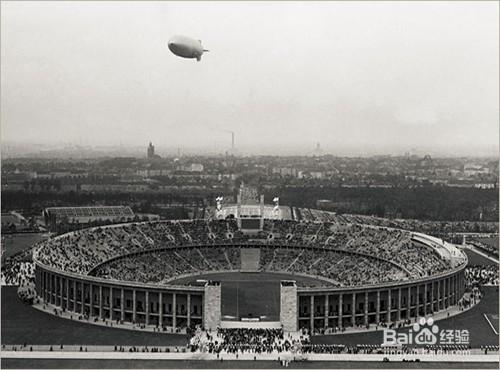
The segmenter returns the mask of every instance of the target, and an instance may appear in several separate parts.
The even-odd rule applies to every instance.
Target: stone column
[[[61,277],[59,277],[59,299],[60,297],[59,303],[62,308],[63,306],[63,278]]]
[[[73,280],[73,312],[77,313],[77,285],[76,280]]]
[[[120,319],[121,321],[125,321],[125,303],[124,292],[124,288],[121,288],[120,297]]]
[[[426,316],[428,312],[428,307],[427,309],[428,302],[427,298],[428,294],[428,286],[427,288],[428,283],[426,282],[424,286],[424,316]]]
[[[57,305],[57,276],[55,275],[53,275],[52,288],[52,292],[53,304],[56,305]]]
[[[89,306],[90,304],[89,313],[89,317],[92,316],[93,316],[93,285],[94,284],[90,283],[89,288]]]
[[[416,286],[416,317],[419,317],[420,313],[419,314],[420,302],[419,295],[420,291],[418,283]]]
[[[452,301],[455,306],[457,303],[457,285],[456,287],[457,276],[458,275],[454,274],[452,280],[451,278],[451,283],[453,291],[453,301]]]
[[[50,287],[49,276],[48,272],[45,272],[45,284],[46,290],[45,288],[46,294],[46,300],[49,304],[50,302]]]
[[[453,276],[453,301],[454,305],[456,305],[458,301],[457,294],[457,286],[456,281],[457,283],[457,277],[455,273]]]
[[[177,305],[176,294],[174,291],[173,296],[173,305],[172,303],[173,309],[173,328],[175,329],[177,326]],[[220,320],[219,318],[219,322],[220,324]],[[220,288],[219,289],[220,291]],[[220,309],[219,310],[220,312]],[[220,318],[220,315],[219,316]]]
[[[55,304],[55,278],[54,274],[51,273],[50,276],[50,302],[53,304]]]
[[[212,282],[206,284],[204,289],[203,314],[203,322],[205,330],[216,330],[220,324],[221,318],[221,287],[220,282]],[[174,295],[174,319],[175,317],[175,292]],[[175,326],[175,320],[174,323]]]
[[[69,310],[70,304],[70,290],[69,288],[70,282],[67,278],[65,279],[66,283],[66,309]]]
[[[434,287],[435,285],[433,280],[431,283],[431,303],[430,308],[431,306],[430,312],[433,313],[434,313],[434,289],[435,291]]]
[[[444,295],[445,299],[444,304],[444,308],[447,308],[449,305],[449,278],[447,277],[444,281]]]
[[[132,319],[135,324],[137,320],[137,309],[136,294],[136,290],[134,287],[133,292],[133,319]]]
[[[368,291],[365,291],[365,295],[364,312],[364,322],[365,326],[367,326],[369,321],[368,316],[368,311],[369,301],[368,303],[369,296]]]
[[[329,312],[329,296],[330,295],[326,294],[324,300],[324,327],[325,329],[328,328],[329,318],[330,313]]]
[[[407,319],[409,320],[411,317],[411,287],[412,286],[408,287],[407,300],[408,300],[407,305]]]
[[[187,293],[187,326],[190,327],[191,327],[191,294],[189,293]]]
[[[113,316],[114,311],[113,296],[113,288],[111,285],[109,288],[109,316],[110,320],[113,320],[114,314]]]
[[[48,290],[47,288],[48,293],[47,295],[48,299],[48,303],[52,303],[52,288],[51,290],[52,284],[52,275],[51,273],[47,273],[47,278],[48,284],[47,282]]]
[[[45,282],[46,302],[49,303],[50,303],[50,274],[47,272],[45,272]]]
[[[391,293],[391,289],[388,289],[388,298],[387,311],[387,315],[386,322],[389,323],[391,322],[391,299],[392,301]]]
[[[450,298],[451,296],[450,306],[453,306],[455,303],[455,289],[453,287],[453,280],[454,276],[450,276]]]
[[[446,309],[446,278],[442,280],[441,281],[441,307],[444,309],[442,310]]]
[[[163,294],[161,291],[159,294],[159,326],[162,327],[163,323]]]
[[[443,303],[442,304],[443,309],[446,309],[447,305],[447,278],[444,278],[442,282],[443,295],[442,300]]]
[[[401,302],[402,291],[400,286],[398,289],[398,306],[397,317],[397,321],[400,321],[401,319],[402,301]]]
[[[81,285],[81,312],[82,316],[84,314],[85,302],[85,296],[84,283],[82,280]]]
[[[311,295],[310,298],[310,330],[311,336],[313,332],[314,334],[314,295]]]
[[[53,274],[49,273],[49,302],[50,303],[52,304],[52,275]]]
[[[441,295],[440,280],[437,280],[437,310],[440,311],[441,309]]]
[[[147,289],[145,292],[145,311],[145,321],[146,325],[149,325],[150,310],[149,301],[149,292]]]
[[[452,275],[451,280],[451,290],[452,302],[451,300],[452,305],[455,305],[456,303],[455,279],[455,275]]]
[[[340,293],[339,296],[339,302],[338,319],[338,327],[341,329],[343,326],[343,293]]]
[[[352,327],[355,327],[356,325],[355,319],[356,311],[356,293],[352,293],[352,310],[351,323]]]
[[[40,271],[41,281],[41,297],[45,304],[46,298],[45,300],[46,294],[45,276],[45,274],[43,270]]]
[[[380,292],[381,291],[377,290],[376,303],[376,324],[378,325],[380,321],[380,303]]]
[[[101,320],[104,316],[103,311],[103,298],[102,289],[102,285],[99,285],[99,317]]]

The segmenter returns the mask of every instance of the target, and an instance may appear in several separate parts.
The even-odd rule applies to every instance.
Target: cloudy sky
[[[1,110],[2,142],[54,143],[65,142],[87,145],[143,145],[152,139],[158,147],[226,148],[231,137],[225,130],[235,131],[238,147],[257,152],[261,150],[309,150],[319,141],[324,149],[335,154],[400,153],[411,150],[448,154],[493,154],[498,152],[499,123],[498,2],[394,3],[296,2],[292,3],[100,2],[1,2]],[[199,62],[174,56],[166,46],[168,39],[177,33],[200,39],[209,51]]]

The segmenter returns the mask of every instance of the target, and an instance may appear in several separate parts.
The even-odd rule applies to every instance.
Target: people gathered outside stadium
[[[25,286],[34,283],[34,264],[31,258],[31,248],[6,258],[2,263],[1,274],[1,285],[6,285]]]
[[[499,271],[497,265],[474,265],[472,266],[468,266],[465,270],[465,274],[467,285],[471,287],[475,287],[483,285],[499,285]]]
[[[287,351],[296,350],[300,347],[300,339],[293,337],[291,334],[285,335],[282,329],[262,328],[218,328],[214,331],[208,331],[198,328],[191,338],[189,346],[192,352],[198,351],[203,352],[219,354],[256,353],[254,354],[271,353],[275,351],[279,353]]]

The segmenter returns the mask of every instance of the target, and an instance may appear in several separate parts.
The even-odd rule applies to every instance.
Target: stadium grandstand
[[[221,324],[221,311],[220,286],[180,286],[176,282],[180,277],[229,272],[282,273],[299,282],[284,290],[296,302],[291,314],[280,313],[280,324],[292,331],[302,327],[315,332],[319,329],[354,326],[365,323],[395,322],[425,314],[445,310],[460,303],[465,289],[464,270],[467,259],[461,252],[443,253],[440,245],[405,231],[354,224],[338,218],[328,222],[299,222],[287,220],[264,220],[263,230],[244,232],[234,219],[220,220],[164,221],[121,224],[75,231],[51,239],[40,244],[34,252],[36,289],[43,301],[65,310],[79,312],[85,315],[103,317],[147,325],[167,325],[187,328],[195,324],[214,329]],[[304,284],[300,281],[302,276],[313,278],[313,283]]]

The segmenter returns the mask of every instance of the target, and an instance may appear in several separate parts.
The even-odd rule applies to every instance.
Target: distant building
[[[147,158],[150,159],[154,158],[155,154],[155,148],[151,141],[147,149]]]
[[[480,175],[488,175],[490,172],[488,168],[481,165],[471,164],[466,164],[464,167],[464,175],[468,177]]]
[[[27,226],[27,221],[23,216],[16,212],[12,212],[8,213],[1,213],[1,221],[2,233],[6,230],[15,231]]]
[[[46,226],[50,228],[51,231],[55,230],[57,223],[64,222],[77,223],[81,224],[100,220],[112,222],[116,222],[118,221],[125,222],[133,220],[134,216],[134,213],[129,206],[93,206],[91,207],[51,207],[44,209],[42,215]]]
[[[430,167],[434,164],[433,163],[432,157],[428,154],[424,156],[424,157],[420,162],[420,166],[423,167]]]
[[[272,169],[272,173],[275,174],[277,174],[284,177],[285,176],[289,176],[296,177],[298,172],[296,168],[292,167],[273,167]]]

